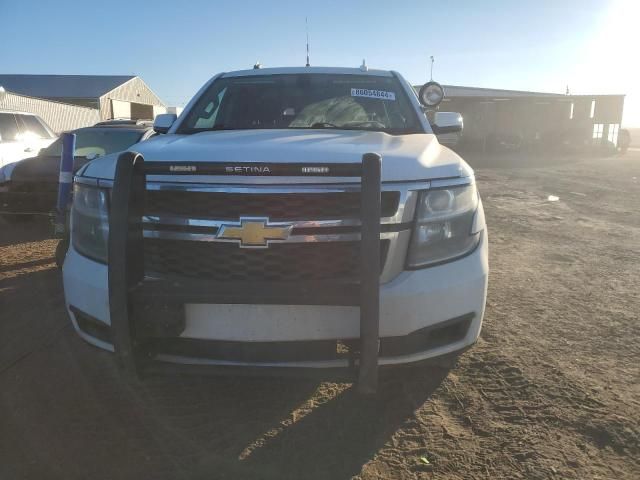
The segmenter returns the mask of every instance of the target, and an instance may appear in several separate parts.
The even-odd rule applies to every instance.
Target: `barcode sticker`
[[[390,100],[395,101],[396,97],[394,92],[375,90],[356,88],[351,88],[351,97],[360,97],[373,98],[385,100]]]

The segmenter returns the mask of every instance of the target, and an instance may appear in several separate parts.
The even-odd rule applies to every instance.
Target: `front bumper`
[[[339,352],[341,343],[347,346],[359,336],[359,316],[357,307],[290,305],[229,305],[187,304],[184,309],[185,327],[179,337],[157,340],[149,350],[151,357],[159,362],[185,365],[210,366],[339,368],[353,366],[353,359]],[[445,264],[421,270],[404,272],[391,281],[380,286],[380,366],[414,363],[463,350],[474,343],[479,336],[485,304],[488,274],[488,242],[485,234],[476,249],[464,258]],[[74,327],[81,337],[93,345],[113,351],[109,336],[110,323],[107,267],[81,256],[71,247],[68,252],[63,270],[66,303]]]
[[[0,185],[0,214],[4,213],[17,214],[48,214],[55,209],[57,200],[57,192],[48,185],[35,184],[31,190],[18,190],[12,187],[10,183]]]

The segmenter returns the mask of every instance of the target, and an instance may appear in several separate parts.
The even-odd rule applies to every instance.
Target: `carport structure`
[[[101,121],[115,118],[140,119],[153,119],[156,114],[166,112],[166,106],[162,101],[148,86],[140,77],[132,75],[41,75],[19,74],[0,74],[0,83],[6,90],[17,94],[69,104],[98,109]]]

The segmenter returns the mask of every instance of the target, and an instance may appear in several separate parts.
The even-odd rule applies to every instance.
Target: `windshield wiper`
[[[348,122],[343,125],[343,128],[353,128],[368,127],[372,127],[369,129],[381,129],[388,130],[387,126],[381,122],[373,120],[367,121],[358,121]]]
[[[376,131],[385,131],[389,130],[385,125],[380,122],[374,121],[363,121],[361,122],[348,122],[342,125],[336,125],[332,123],[328,122],[318,122],[314,123],[309,127],[303,127],[306,128],[328,128],[346,130]]]
[[[238,130],[234,128],[228,128],[223,124],[216,124],[211,127],[207,128],[187,128],[183,131],[179,133],[193,134],[205,132],[225,130]]]

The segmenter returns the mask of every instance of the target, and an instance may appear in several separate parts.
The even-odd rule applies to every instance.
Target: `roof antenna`
[[[310,67],[309,47],[309,39],[308,24],[308,20],[306,16],[305,18],[306,38],[306,67]]]
[[[434,56],[430,56],[431,65],[430,66],[430,81],[433,81],[433,70],[434,60],[435,62]]]

